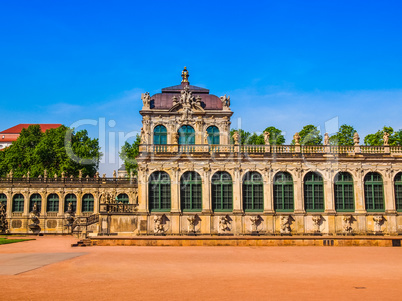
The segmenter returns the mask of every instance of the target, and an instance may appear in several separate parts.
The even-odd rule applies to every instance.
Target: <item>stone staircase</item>
[[[75,244],[71,244],[71,247],[82,247],[91,246],[92,244],[91,239],[87,238],[80,240],[76,243]]]

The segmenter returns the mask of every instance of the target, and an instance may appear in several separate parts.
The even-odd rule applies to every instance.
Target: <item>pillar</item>
[[[242,199],[241,175],[241,171],[239,168],[235,168],[234,171],[233,186],[233,213],[241,213],[243,212]]]
[[[210,168],[204,168],[204,170],[202,178],[202,212],[205,213],[209,214],[212,212],[212,208],[211,187],[211,183],[210,178],[211,172]]]

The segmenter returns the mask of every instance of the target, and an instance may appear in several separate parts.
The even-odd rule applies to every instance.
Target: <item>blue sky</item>
[[[362,137],[387,125],[397,129],[402,128],[401,108],[402,98],[402,1],[186,1],[20,1],[1,1],[0,8],[0,92],[1,110],[0,129],[5,129],[19,123],[61,123],[87,129],[92,137],[99,137],[99,126],[106,125],[106,142],[103,146],[104,157],[100,172],[110,173],[117,168],[118,136],[128,137],[141,129],[141,120],[138,112],[141,108],[140,94],[146,91],[157,93],[162,88],[180,83],[180,73],[184,65],[189,68],[191,84],[209,88],[214,95],[231,95],[233,115],[232,125],[250,131],[260,131],[272,125],[284,131],[289,144],[293,134],[307,124],[313,124],[330,133],[335,132],[337,124],[349,124],[355,127]]]

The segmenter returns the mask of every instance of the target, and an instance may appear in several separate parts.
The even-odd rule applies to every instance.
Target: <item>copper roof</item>
[[[175,96],[180,100],[180,93],[186,85],[184,82],[183,84],[169,87],[162,89],[162,93],[157,93],[151,97],[151,109],[169,109],[173,106],[173,102],[172,98]],[[201,103],[204,110],[223,110],[222,102],[219,97],[215,95],[209,94],[209,90],[204,88],[191,85],[189,85],[190,91],[192,91],[194,97],[201,96]]]

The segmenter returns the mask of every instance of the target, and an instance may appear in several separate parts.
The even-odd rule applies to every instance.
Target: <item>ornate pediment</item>
[[[180,118],[183,120],[188,120],[192,119],[192,114],[195,112],[205,112],[201,105],[201,98],[199,95],[195,97],[192,94],[192,92],[188,86],[185,86],[183,90],[181,92],[180,97],[179,99],[176,95],[172,97],[173,103],[173,104],[169,111],[170,112],[177,112],[181,113],[182,117]]]

